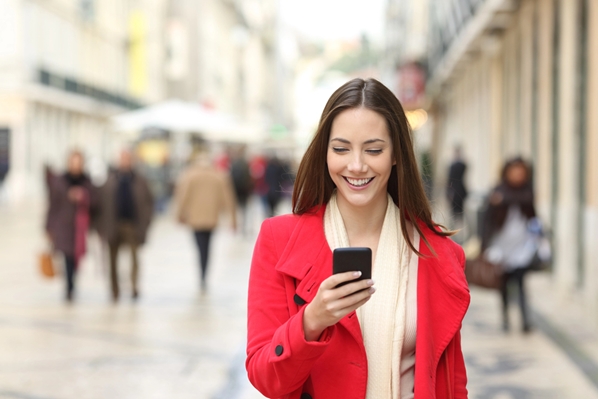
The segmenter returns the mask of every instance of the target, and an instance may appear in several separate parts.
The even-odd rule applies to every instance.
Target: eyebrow
[[[375,139],[370,139],[363,142],[363,144],[369,144],[379,142],[385,143],[385,140],[377,138],[373,138]],[[350,144],[350,141],[342,138],[334,138],[330,140],[330,142],[334,141],[338,141],[346,144]]]

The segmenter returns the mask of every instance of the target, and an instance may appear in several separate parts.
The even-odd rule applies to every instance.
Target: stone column
[[[558,139],[558,176],[552,176],[558,179],[558,192],[556,208],[557,214],[554,235],[556,246],[555,278],[559,287],[564,294],[572,292],[575,288],[579,258],[577,241],[580,237],[577,217],[579,176],[578,169],[578,139],[576,134],[578,123],[576,119],[577,91],[577,53],[579,49],[578,26],[578,1],[560,0],[558,8],[560,23],[559,89],[559,107],[554,111],[559,113]]]
[[[595,261],[598,257],[598,208],[598,151],[598,114],[594,111],[598,109],[598,2],[591,0],[588,3],[588,67],[587,128],[587,168],[586,175],[587,181],[585,219],[585,229],[583,237],[585,241],[586,277],[585,293],[586,297],[586,307],[590,317],[598,324],[598,266]]]
[[[551,189],[554,180],[551,175],[552,155],[551,135],[552,129],[552,104],[553,82],[552,76],[553,42],[553,36],[554,28],[553,24],[554,8],[554,0],[537,0],[538,39],[537,94],[537,110],[538,158],[536,162],[535,184],[537,209],[544,223],[550,222],[550,207],[554,205],[550,203],[551,199]]]

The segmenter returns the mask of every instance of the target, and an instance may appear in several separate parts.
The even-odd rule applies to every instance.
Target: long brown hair
[[[385,118],[391,141],[396,164],[392,168],[387,187],[388,192],[397,206],[401,210],[400,215],[402,234],[411,249],[422,257],[421,252],[417,251],[407,232],[407,220],[411,220],[430,251],[435,253],[417,223],[419,219],[439,236],[451,236],[453,232],[442,230],[440,225],[433,222],[430,208],[417,167],[413,146],[411,131],[402,106],[393,93],[381,83],[374,79],[365,80],[357,78],[346,83],[334,92],[325,106],[314,138],[309,146],[300,163],[294,187],[292,201],[293,213],[300,215],[308,212],[314,208],[328,203],[335,187],[327,168],[327,155],[330,133],[333,121],[338,114],[347,109],[364,107],[377,113]]]

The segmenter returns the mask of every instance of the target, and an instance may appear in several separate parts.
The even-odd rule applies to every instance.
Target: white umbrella
[[[158,128],[178,132],[195,132],[204,133],[210,136],[216,134],[234,130],[237,126],[235,119],[230,115],[209,109],[199,104],[191,103],[178,100],[169,100],[167,101],[136,110],[117,115],[112,120],[116,131],[140,131],[147,128]]]

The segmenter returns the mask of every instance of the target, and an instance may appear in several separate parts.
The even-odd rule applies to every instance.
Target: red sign
[[[397,72],[398,76],[398,85],[397,96],[404,109],[409,110],[420,108],[424,105],[425,97],[425,72],[422,67],[414,63],[410,63],[400,67]]]

